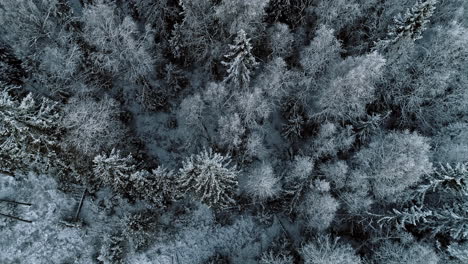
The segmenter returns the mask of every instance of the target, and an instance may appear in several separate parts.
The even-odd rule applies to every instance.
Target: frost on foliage
[[[262,24],[262,18],[264,15],[264,9],[267,4],[269,0],[252,0],[248,1],[240,0],[233,0],[229,1],[221,1],[221,3],[215,7],[215,16],[226,24],[227,30],[230,34],[236,34],[240,30],[246,30],[248,34],[256,33],[256,29],[260,28]]]
[[[183,165],[179,172],[179,176],[178,180],[180,188],[186,192],[191,191],[202,201],[211,207],[224,207],[233,204],[235,201],[233,197],[237,189],[237,180],[238,172],[235,165],[230,167],[231,158],[227,156],[224,156],[209,149],[210,150],[205,150],[196,155],[192,155],[183,162]]]
[[[466,209],[468,205],[467,197],[468,195],[466,181],[468,172],[465,164],[461,164],[451,165],[450,164],[437,166],[434,172],[425,176],[424,181],[415,188],[414,195],[420,205],[412,205],[401,209],[393,208],[393,211],[382,217],[379,221],[382,225],[393,225],[398,228],[404,229],[408,226],[413,226],[417,229],[427,232],[429,231],[433,236],[441,234],[448,235],[456,240],[468,238],[468,214]]]
[[[311,84],[315,82],[317,78],[323,75],[332,67],[341,60],[340,57],[340,52],[342,51],[340,42],[336,39],[334,30],[331,29],[323,25],[316,30],[316,35],[308,46],[305,47],[301,52],[300,61],[304,71],[304,80]]]
[[[138,170],[136,160],[130,155],[125,157],[121,156],[120,152],[114,149],[108,154],[97,155],[93,160],[94,164],[93,169],[96,179],[91,179],[102,185],[111,187],[116,192],[124,196],[133,200],[139,200],[146,201],[150,207],[163,208],[167,206],[173,201],[180,196],[176,188],[176,180],[173,171],[161,166],[158,167],[150,172],[146,170]]]
[[[265,95],[259,88],[255,88],[252,92],[248,91],[241,91],[237,98],[236,105],[237,103],[237,109],[243,121],[247,126],[251,128],[256,126],[260,123],[268,118],[272,112],[272,108]]]
[[[306,226],[311,229],[321,232],[326,230],[332,222],[339,207],[339,202],[329,194],[329,186],[327,182],[322,181],[318,181],[313,189],[306,193],[303,201],[299,208],[300,212],[306,220]]]
[[[290,256],[279,254],[281,255],[276,255],[271,251],[270,251],[267,253],[262,254],[261,258],[259,262],[261,264],[292,264],[293,262],[293,258]]]
[[[143,211],[139,211],[126,216],[124,221],[125,225],[123,235],[129,242],[129,244],[135,251],[143,249],[151,243],[154,236],[155,231],[157,231],[158,219],[157,220],[158,215],[155,211],[149,210],[145,210]]]
[[[292,50],[292,46],[294,42],[294,37],[289,28],[286,24],[279,23],[275,23],[269,30],[269,34],[268,35],[270,39],[270,48],[272,52],[271,56],[278,58],[282,57],[286,57],[290,54]]]
[[[120,111],[116,101],[110,98],[105,97],[101,101],[97,102],[90,98],[83,98],[77,97],[70,100],[64,110],[64,116],[62,120],[62,126],[66,128],[67,132],[62,144],[67,149],[72,149],[86,155],[92,156],[104,150],[109,150],[116,145],[120,143],[123,137],[125,129],[122,123],[119,119],[119,115]]]
[[[449,255],[465,263],[468,262],[468,243],[466,242],[462,242],[464,243],[456,243],[450,244],[447,248]]]
[[[250,76],[252,71],[258,64],[255,58],[252,53],[252,47],[250,43],[250,39],[247,36],[244,30],[240,29],[238,33],[233,45],[230,45],[230,52],[225,56],[226,60],[222,62],[227,68],[228,75],[225,77],[224,81],[233,83],[234,87],[242,89],[248,88],[251,76]]]
[[[114,149],[108,154],[104,154],[96,156],[93,161],[94,164],[93,167],[94,176],[105,185],[110,186],[117,192],[122,193],[126,193],[126,192],[130,186],[130,177],[136,170],[136,162],[131,155],[124,157],[121,156],[120,151]]]
[[[449,163],[445,164],[441,164],[435,169],[434,173],[426,176],[426,182],[419,185],[417,189],[417,192],[423,195],[429,192],[433,192],[437,191],[448,192],[455,195],[468,196],[468,172],[467,163],[458,163],[452,166]]]
[[[314,168],[315,162],[313,158],[306,156],[296,156],[290,165],[286,172],[285,181],[285,189],[290,193],[295,193],[305,186],[309,183],[309,178],[312,174]]]
[[[320,171],[326,179],[332,183],[335,188],[339,189],[345,187],[346,183],[346,179],[348,174],[349,168],[345,161],[339,161],[321,164],[320,169]]]
[[[125,263],[124,260],[124,256],[125,250],[123,246],[124,238],[120,235],[107,235],[103,238],[101,248],[99,252],[97,259],[104,264],[121,264]]]
[[[219,121],[219,125],[220,129],[219,133],[220,137],[220,140],[223,145],[227,146],[229,150],[235,150],[239,149],[243,141],[244,133],[245,135],[246,130],[244,126],[241,122],[241,120],[238,114],[234,112],[234,114],[226,117],[222,115]]]
[[[445,127],[440,130],[432,139],[434,147],[434,159],[439,162],[444,163],[451,162],[449,163],[464,162],[468,161],[468,124],[464,122],[456,122]]]
[[[347,244],[342,243],[338,242],[339,238],[333,239],[328,236],[321,236],[312,241],[306,244],[301,248],[300,252],[305,264],[359,264],[363,262],[355,253],[354,249]]]
[[[44,169],[50,166],[48,159],[55,156],[54,149],[57,143],[55,137],[57,132],[59,116],[56,108],[56,104],[46,99],[37,102],[33,98],[32,94],[28,94],[26,97],[19,101],[10,96],[7,90],[0,91],[0,162],[4,169],[12,170],[19,169],[25,169],[30,166],[36,166]]]
[[[122,18],[116,13],[114,5],[107,5],[101,0],[92,5],[87,6],[83,11],[84,37],[87,41],[97,49],[91,56],[92,61],[98,71],[103,71],[119,77],[122,73],[124,78],[131,81],[135,81],[139,78],[144,76],[151,71],[155,61],[153,55],[149,52],[153,47],[152,37],[151,39],[152,32],[150,28],[146,27],[143,36],[138,38],[134,37],[140,33],[136,23],[129,17]]]
[[[268,163],[262,163],[261,165],[255,168],[249,173],[247,181],[244,188],[248,195],[255,200],[264,201],[269,199],[274,198],[279,194],[281,190],[279,184],[279,178],[275,174],[272,166]]]
[[[336,156],[338,152],[348,150],[353,144],[355,140],[355,134],[352,129],[352,126],[348,125],[345,128],[337,124],[329,122],[325,122],[320,128],[317,136],[310,144],[309,148],[311,152],[314,152],[315,157],[332,156]]]
[[[361,57],[345,59],[340,66],[346,71],[332,80],[328,87],[324,88],[319,98],[318,103],[320,110],[319,114],[345,120],[354,119],[366,115],[366,105],[375,100],[375,82],[382,76],[385,63],[385,58],[375,52]]]
[[[380,138],[376,137],[367,148],[362,149],[357,155],[357,164],[361,167],[361,171],[369,177],[372,187],[375,196],[380,199],[394,199],[396,194],[401,194],[404,190],[418,182],[422,176],[432,171],[432,164],[429,160],[430,156],[430,147],[425,138],[415,133],[406,132],[401,133],[397,132],[392,132]]]
[[[434,11],[438,0],[417,0],[413,7],[407,10],[405,14],[403,15],[400,14],[394,18],[394,25],[389,29],[387,40],[381,41],[376,45],[383,45],[383,47],[397,42],[404,39],[415,40],[422,38],[422,34],[425,30],[426,26]]]
[[[374,251],[372,260],[376,263],[389,264],[411,263],[418,264],[434,264],[439,263],[439,258],[436,254],[433,249],[425,245],[413,242],[406,244],[387,241],[383,242],[378,249]]]

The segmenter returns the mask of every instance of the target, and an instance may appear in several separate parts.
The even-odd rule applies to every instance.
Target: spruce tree
[[[93,161],[94,164],[93,169],[94,174],[98,181],[99,182],[109,186],[115,191],[124,194],[128,192],[128,190],[132,188],[132,183],[136,180],[130,178],[135,178],[135,175],[133,175],[136,171],[136,163],[132,156],[122,157],[120,151],[113,149],[110,154],[104,154],[96,156]]]
[[[230,157],[215,153],[210,149],[190,157],[183,162],[183,167],[181,168],[178,181],[180,189],[186,192],[191,191],[210,207],[224,207],[234,203],[233,196],[238,186],[237,178],[238,172],[235,166],[229,166],[230,162]]]
[[[384,50],[390,46],[404,40],[408,41],[414,41],[422,38],[422,35],[426,28],[426,24],[428,23],[430,18],[433,14],[437,0],[428,0],[424,1],[418,0],[412,8],[408,9],[404,15],[398,14],[394,19],[394,25],[390,29],[387,35],[387,38],[377,42],[375,49],[380,50]]]
[[[0,168],[3,170],[26,170],[32,166],[40,170],[49,168],[50,157],[55,156],[55,148],[57,144],[56,138],[58,126],[59,115],[56,108],[56,104],[48,100],[44,99],[38,104],[30,93],[23,100],[18,100],[9,95],[9,91],[6,89],[0,92]]]
[[[409,38],[413,40],[420,39],[424,30],[426,29],[426,25],[429,21],[429,19],[432,15],[434,11],[437,0],[428,0],[424,1],[418,0],[414,6],[410,9],[408,9],[404,16],[399,15],[395,19],[395,25],[388,34],[394,43],[395,42],[402,38]]]
[[[234,45],[230,45],[230,52],[224,57],[228,60],[221,63],[226,66],[228,75],[224,81],[226,82],[230,82],[236,87],[243,89],[247,88],[249,84],[251,72],[255,67],[258,63],[256,62],[255,58],[252,53],[252,47],[250,43],[250,39],[247,36],[244,30],[240,30],[238,33],[234,43]]]

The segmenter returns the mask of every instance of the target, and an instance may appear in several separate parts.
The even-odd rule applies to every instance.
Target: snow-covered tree
[[[353,0],[349,1],[345,0],[339,0],[337,1],[319,1],[317,5],[313,10],[318,18],[319,23],[326,25],[339,31],[344,27],[352,24],[355,20],[361,16],[361,7],[359,1]]]
[[[339,160],[340,161],[326,163],[322,163],[320,167],[320,171],[323,176],[329,181],[330,181],[335,188],[339,189],[345,187],[346,183],[346,179],[348,175],[349,168],[346,162],[341,160]]]
[[[248,91],[248,90],[236,92],[237,96],[236,100],[233,103],[236,110],[242,118],[243,122],[247,127],[251,128],[255,127],[260,123],[268,118],[272,112],[273,108],[267,97],[260,88],[256,88],[252,91]]]
[[[230,45],[230,52],[225,56],[226,60],[222,62],[227,68],[228,75],[225,77],[224,81],[228,83],[232,83],[235,88],[243,89],[247,89],[250,83],[251,73],[258,63],[252,53],[252,47],[250,43],[250,39],[247,36],[244,30],[241,29],[237,34],[233,45]]]
[[[49,159],[54,157],[57,144],[57,136],[59,120],[60,116],[57,110],[57,105],[50,100],[44,99],[38,102],[29,94],[21,100],[17,100],[9,95],[9,90],[2,90],[0,93],[0,167],[7,170],[26,170],[32,166],[38,169],[47,169],[51,164]]]
[[[136,162],[133,157],[129,155],[125,157],[120,154],[120,151],[114,149],[108,154],[97,155],[93,161],[93,170],[94,176],[98,182],[103,184],[105,186],[110,186],[115,191],[122,194],[126,194],[133,188],[134,182],[130,180],[131,176],[136,172]]]
[[[226,117],[222,115],[218,122],[220,130],[219,131],[220,142],[224,145],[230,150],[238,150],[243,142],[243,138],[245,134],[246,130],[238,114],[235,113],[230,116]]]
[[[270,251],[267,253],[262,254],[261,258],[259,262],[261,264],[291,264],[293,263],[293,259],[291,256],[281,255],[276,255],[271,251]]]
[[[373,252],[373,260],[375,263],[390,264],[408,263],[421,264],[434,264],[439,263],[439,258],[432,248],[428,246],[418,243],[413,242],[406,244],[394,242],[387,241],[382,243],[378,249]]]
[[[276,23],[268,30],[269,44],[272,54],[269,56],[276,57],[287,57],[292,51],[293,46],[294,42],[294,36],[289,29],[288,25],[281,23]]]
[[[149,202],[152,205],[156,207],[163,208],[169,206],[169,204],[177,199],[181,196],[177,187],[177,181],[176,175],[173,170],[171,170],[163,166],[158,166],[157,168],[152,170],[150,175],[149,175],[142,181],[138,181],[135,189],[139,192],[142,199]]]
[[[430,161],[430,147],[425,138],[414,133],[405,132],[401,133],[397,132],[392,132],[380,137],[376,137],[368,146],[357,153],[356,160],[361,172],[368,176],[371,184],[373,192],[376,197],[385,201],[389,201],[394,199],[405,190],[419,181],[422,176],[432,171],[432,164]]]
[[[64,29],[72,20],[72,13],[70,8],[66,8],[67,4],[63,1],[55,0],[45,0],[41,1],[29,0],[5,0],[0,4],[0,8],[2,15],[0,18],[0,29],[2,32],[2,37],[16,52],[22,58],[28,56],[35,56],[36,52],[40,52],[43,47],[55,43],[60,42],[67,33]]]
[[[274,171],[272,165],[268,163],[262,163],[260,166],[256,167],[249,172],[247,181],[245,184],[244,188],[248,196],[250,196],[253,200],[264,201],[273,198],[277,197],[281,190],[278,176],[276,176]]]
[[[215,7],[215,15],[222,23],[226,25],[227,31],[231,34],[235,34],[241,29],[246,31],[249,35],[254,33],[258,34],[261,28],[263,22],[264,10],[269,0],[253,0],[249,1],[239,0],[233,0],[229,1],[221,1],[221,3]]]
[[[432,137],[432,141],[434,146],[433,156],[435,161],[443,163],[449,163],[464,162],[468,160],[468,123],[464,122],[456,122],[444,127],[439,131]]]
[[[106,234],[103,238],[101,242],[101,247],[97,259],[104,264],[123,264],[125,261],[124,237],[120,234],[114,234],[112,235]]]
[[[315,36],[308,46],[303,49],[300,54],[300,62],[302,66],[304,74],[298,82],[303,82],[307,91],[317,89],[320,84],[319,80],[335,65],[341,61],[340,52],[342,51],[341,44],[335,36],[335,31],[324,25],[321,25],[315,33]],[[310,94],[309,96],[305,98],[310,98]]]
[[[267,5],[265,10],[266,14],[266,20],[271,23],[276,22],[280,22],[285,23],[289,25],[293,28],[295,28],[305,24],[307,15],[309,8],[313,4],[313,0],[270,0]]]
[[[352,130],[352,126],[343,127],[337,124],[329,122],[325,122],[319,129],[317,137],[310,141],[308,149],[314,157],[332,156],[336,156],[340,151],[346,151],[352,146],[355,141],[355,135]]]
[[[468,176],[467,163],[460,163],[453,165],[448,164],[437,166],[433,173],[425,175],[423,181],[413,189],[411,197],[415,199],[415,203],[409,205],[401,208],[394,208],[392,211],[381,217],[379,221],[383,227],[395,227],[399,229],[404,229],[408,226],[412,226],[418,230],[423,231],[433,237],[437,235],[445,235],[455,241],[463,240],[468,238],[468,225],[466,219],[468,219],[468,214],[466,209],[468,205],[468,198],[467,200],[468,188],[467,182]]]
[[[147,26],[142,34],[138,28],[137,24],[129,17],[122,18],[115,13],[116,9],[113,5],[106,4],[103,0],[98,0],[95,4],[87,6],[83,11],[82,21],[84,25],[84,33],[83,38],[97,49],[91,55],[91,59],[97,71],[105,72],[130,81],[135,81],[152,71],[155,61],[155,56],[150,52],[154,45],[151,36],[153,31]]]
[[[174,57],[183,60],[184,65],[190,65],[197,62],[197,67],[202,68],[205,72],[210,73],[215,65],[216,60],[220,58],[225,50],[223,42],[226,37],[224,30],[220,30],[218,22],[214,14],[215,5],[214,1],[196,0],[181,0],[179,2],[183,10],[182,15],[183,17],[182,22],[177,23],[171,33],[170,43],[170,47]]]
[[[62,125],[67,131],[62,144],[65,149],[72,149],[89,156],[93,156],[100,152],[109,150],[122,142],[125,131],[123,124],[119,119],[119,109],[116,101],[107,97],[98,102],[91,98],[84,98],[78,97],[70,100],[64,109],[64,115],[62,121]]]
[[[358,264],[362,263],[361,258],[357,256],[354,250],[350,245],[338,242],[338,238],[333,239],[328,236],[321,236],[306,244],[302,247],[300,252],[305,264]]]
[[[184,161],[183,160],[183,165],[179,172],[178,178],[179,188],[186,192],[192,192],[202,201],[211,207],[224,207],[233,204],[235,201],[233,197],[237,189],[238,184],[237,180],[238,172],[236,166],[230,166],[231,160],[229,156],[224,156],[210,149],[191,156]]]
[[[352,119],[365,115],[366,111],[366,105],[375,100],[375,83],[382,75],[385,63],[385,58],[375,52],[361,57],[347,59],[340,65],[343,70],[342,75],[337,75],[331,82],[328,87],[324,88],[319,96],[317,104],[319,108],[319,115],[323,115],[345,120]]]
[[[322,232],[326,230],[331,224],[339,207],[339,202],[335,198],[330,195],[329,190],[330,187],[328,182],[324,181],[316,180],[314,184],[313,188],[306,193],[304,199],[298,209],[304,218],[305,219],[307,228],[315,231]]]
[[[174,3],[170,0],[134,0],[130,1],[135,5],[135,7],[138,12],[139,16],[143,19],[145,23],[150,25],[155,28],[155,33],[163,38],[168,39],[170,36],[170,22],[178,18],[180,11]]]
[[[433,14],[437,4],[438,0],[417,0],[413,7],[407,10],[403,17],[400,13],[395,19],[395,23],[388,34],[390,42],[394,43],[401,39],[406,38],[410,39],[415,40],[422,38],[422,34],[426,28],[426,24],[429,23],[429,19]]]

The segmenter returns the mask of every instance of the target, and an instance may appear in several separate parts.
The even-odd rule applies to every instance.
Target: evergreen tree
[[[192,155],[183,162],[183,166],[180,170],[178,182],[180,189],[186,192],[191,191],[205,203],[211,207],[222,207],[230,205],[234,203],[233,195],[235,194],[238,185],[237,180],[238,170],[237,172],[236,166],[229,166],[230,162],[231,162],[230,157],[215,153],[211,149],[205,150],[196,155]]]
[[[435,5],[437,4],[437,0],[417,0],[414,6],[406,12],[404,16],[399,15],[395,19],[395,25],[388,34],[392,42],[395,42],[403,38],[409,38],[415,40],[422,38],[422,34],[426,28],[426,24],[427,24],[435,9]]]
[[[453,166],[449,164],[438,166],[434,172],[425,176],[423,182],[415,188],[413,193],[416,203],[401,209],[394,208],[390,213],[382,217],[379,221],[383,227],[394,226],[404,230],[407,226],[412,226],[421,231],[428,232],[433,236],[438,235],[448,235],[451,239],[456,241],[463,240],[468,238],[468,201],[467,197],[468,193],[468,173],[467,164],[459,163]]]
[[[30,93],[20,101],[11,97],[6,89],[0,92],[0,165],[3,169],[10,170],[14,170],[18,169],[25,170],[31,166],[37,166],[38,169],[46,169],[49,165],[49,159],[55,155],[55,149],[57,145],[57,138],[59,114],[57,110],[56,104],[44,98],[39,104]]]
[[[114,149],[108,154],[104,154],[96,156],[93,161],[93,169],[94,175],[100,183],[111,187],[115,191],[122,194],[126,194],[133,187],[132,184],[136,180],[131,181],[131,175],[136,172],[136,162],[131,155],[124,157],[121,156],[120,151]]]
[[[422,33],[426,30],[426,25],[429,21],[430,17],[432,16],[436,5],[438,0],[417,0],[413,7],[406,11],[405,15],[398,14],[394,19],[394,25],[390,29],[385,40],[379,41],[376,46],[378,48],[384,48],[388,46],[396,43],[402,40],[407,40],[414,41],[422,38]]]
[[[251,72],[258,64],[255,59],[252,53],[252,47],[250,43],[250,39],[247,36],[244,30],[240,30],[238,33],[233,45],[229,45],[231,51],[224,57],[228,60],[222,62],[227,68],[228,76],[223,80],[226,82],[231,82],[237,88],[245,89],[249,86]]]

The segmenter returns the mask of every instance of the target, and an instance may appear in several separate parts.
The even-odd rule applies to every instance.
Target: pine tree
[[[2,169],[13,170],[20,169],[25,170],[31,166],[37,166],[37,169],[45,169],[50,165],[48,162],[51,157],[55,156],[55,148],[57,144],[56,138],[58,129],[58,121],[60,117],[57,111],[56,104],[48,100],[44,99],[39,103],[34,100],[32,94],[29,94],[20,101],[10,96],[6,89],[0,92],[0,165]]]
[[[237,178],[238,172],[235,166],[229,166],[230,162],[231,162],[230,157],[215,153],[211,149],[205,150],[196,155],[192,155],[183,162],[183,166],[180,170],[178,182],[180,189],[186,192],[191,191],[210,207],[224,207],[232,204],[235,202],[233,196],[238,186]]]
[[[240,30],[238,33],[233,45],[229,45],[231,51],[224,57],[228,60],[221,63],[228,67],[227,71],[228,75],[224,81],[233,83],[234,86],[243,89],[247,88],[249,84],[251,71],[258,65],[252,53],[252,49],[249,37],[248,39],[244,30]]]
[[[405,15],[403,16],[400,14],[394,18],[394,25],[390,29],[385,40],[382,40],[376,43],[376,48],[380,49],[384,49],[390,45],[394,44],[402,40],[410,40],[414,41],[422,38],[422,33],[426,30],[426,25],[429,21],[430,17],[432,16],[436,5],[438,0],[417,0],[414,6],[406,11]]]
[[[422,232],[429,233],[433,236],[438,235],[448,235],[455,240],[462,240],[468,238],[468,210],[467,187],[468,171],[465,164],[457,164],[454,166],[448,165],[440,165],[433,173],[426,175],[424,181],[414,189],[413,195],[417,204],[413,204],[407,207],[400,209],[395,208],[389,213],[378,220],[382,227],[394,226],[400,229],[404,229],[408,226],[414,227]],[[425,198],[430,195],[430,199]]]
[[[158,207],[166,207],[172,202],[181,196],[178,192],[175,172],[162,166],[160,166],[150,172],[148,176],[145,181],[141,181],[145,185],[135,188],[142,191],[142,198],[147,201],[151,204]]]
[[[395,42],[402,38],[409,38],[415,40],[422,38],[422,34],[425,29],[428,22],[434,11],[437,0],[428,0],[424,1],[418,0],[415,4],[411,9],[407,10],[406,14],[403,17],[400,15],[395,18],[395,25],[388,34],[394,43]]]
[[[131,175],[136,172],[136,163],[132,156],[122,157],[120,151],[113,149],[110,154],[104,154],[96,156],[93,161],[93,171],[95,176],[99,182],[105,185],[112,187],[113,190],[119,193],[124,194],[128,193],[128,190],[133,187],[132,184],[135,180],[131,181]]]

